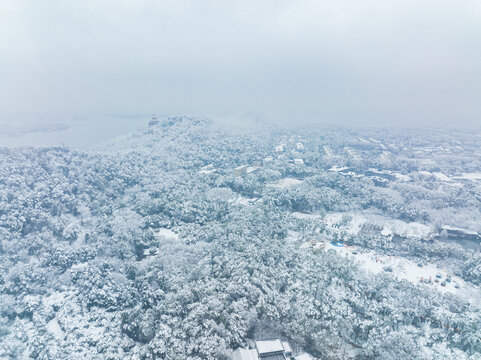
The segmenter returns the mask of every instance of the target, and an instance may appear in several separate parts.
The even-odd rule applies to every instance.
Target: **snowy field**
[[[292,216],[299,219],[322,219],[322,216],[318,214],[313,214],[298,212],[292,212],[291,215]]]
[[[329,230],[334,231],[345,230],[348,234],[357,235],[365,224],[370,224],[378,226],[382,228],[381,235],[386,236],[398,235],[404,237],[416,238],[420,239],[429,237],[433,230],[430,226],[417,222],[410,222],[408,223],[400,220],[387,218],[379,215],[367,214],[356,212],[350,213],[330,213],[325,216],[325,221]],[[346,215],[352,219],[345,224],[338,227],[334,227],[335,224],[340,224]]]
[[[284,178],[277,181],[271,184],[270,185],[270,186],[281,189],[287,188],[301,184],[304,181],[295,178],[287,177],[289,178]]]
[[[352,235],[357,235],[365,224],[377,226],[381,228],[380,234],[387,237],[394,235],[419,239],[428,238],[433,232],[433,227],[417,222],[405,222],[400,220],[387,218],[379,215],[369,214],[364,214],[360,212],[341,212],[329,213],[323,218],[318,214],[311,214],[296,212],[292,212],[291,216],[301,219],[317,219],[326,224],[326,229],[335,232],[344,231]],[[349,219],[343,223],[345,216]]]
[[[229,204],[234,205],[240,205],[245,206],[250,205],[254,203],[258,200],[260,199],[256,198],[248,198],[241,195],[239,195],[235,198],[227,200]]]
[[[455,179],[466,180],[477,181],[481,181],[481,172],[476,172],[472,173],[463,173],[460,175],[452,177]]]
[[[354,247],[340,246],[335,246],[330,243],[326,243],[325,250],[334,249],[340,256],[347,256],[358,262],[364,269],[376,274],[383,272],[387,268],[392,269],[393,276],[400,280],[406,280],[416,284],[433,288],[444,293],[451,293],[460,296],[477,305],[481,305],[481,289],[478,287],[466,282],[459,277],[450,273],[446,270],[438,267],[435,263],[429,263],[420,267],[415,263],[402,257],[382,255],[378,255],[373,251],[366,251]],[[449,274],[451,277],[451,282],[446,282],[445,286],[440,286]],[[420,282],[426,279],[429,283]],[[438,280],[437,275],[441,277]],[[435,282],[436,278],[439,282]],[[459,288],[455,288],[457,284]]]
[[[162,237],[167,239],[178,240],[179,240],[179,235],[171,230],[166,228],[161,228],[157,230],[155,235],[158,237]]]
[[[313,248],[313,250],[322,248],[326,251],[332,249],[342,256],[347,256],[358,262],[365,269],[375,274],[385,272],[387,268],[391,274],[400,280],[406,280],[421,286],[428,286],[444,293],[452,293],[464,298],[473,303],[481,306],[481,289],[469,283],[445,269],[439,267],[434,263],[427,263],[420,267],[417,263],[402,257],[383,255],[357,247],[337,246],[327,242],[324,247],[311,244],[307,242],[301,245],[302,248]],[[309,214],[293,212],[292,216],[301,219],[319,220],[326,224],[326,229],[334,232],[345,231],[350,234],[357,235],[361,230],[364,224],[371,224],[381,227],[381,235],[389,237],[395,234],[400,236],[420,239],[429,237],[433,230],[430,226],[415,222],[409,223],[394,219],[389,219],[378,215],[357,213],[330,213],[323,218],[317,214]],[[291,232],[289,237],[290,241],[298,234]],[[344,225],[340,225],[347,215],[349,219]],[[449,275],[452,281],[443,283]]]

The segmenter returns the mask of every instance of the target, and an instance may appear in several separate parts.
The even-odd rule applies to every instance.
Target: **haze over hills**
[[[0,0],[0,359],[75,360],[107,359],[162,360],[481,360],[481,2],[477,0],[452,1],[252,0],[92,0],[72,1]]]
[[[282,123],[327,122],[351,126],[364,125],[390,126],[395,125],[479,128],[481,111],[481,51],[479,35],[481,31],[481,8],[477,0],[466,0],[461,3],[446,0],[398,1],[367,0],[363,3],[344,0],[253,1],[245,0],[241,2],[212,0],[196,1],[138,1],[88,0],[60,4],[54,0],[32,1],[2,0],[0,15],[0,87],[1,111],[12,113],[65,113],[114,112],[118,114],[146,113],[159,108],[166,114],[205,114],[216,117],[228,113],[253,112]]]

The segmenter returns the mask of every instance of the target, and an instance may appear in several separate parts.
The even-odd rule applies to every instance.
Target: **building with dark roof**
[[[234,353],[233,360],[289,360],[306,359],[310,359],[309,355],[305,353],[294,357],[292,348],[288,342],[278,339],[265,339],[255,341],[255,348],[246,348],[248,349],[238,348]]]

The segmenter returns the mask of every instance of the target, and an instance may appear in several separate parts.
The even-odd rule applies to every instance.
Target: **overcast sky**
[[[267,118],[295,121],[303,119],[330,123],[431,125],[481,127],[481,0],[398,0],[312,0],[239,1],[83,0],[0,0],[0,112],[14,114],[78,114],[102,112],[121,114],[198,114],[207,115],[256,113]]]

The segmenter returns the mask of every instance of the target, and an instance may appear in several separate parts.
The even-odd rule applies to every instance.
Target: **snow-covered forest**
[[[460,131],[333,128],[275,128],[259,122],[239,129],[209,119],[171,116],[126,137],[89,150],[74,150],[67,147],[0,147],[0,359],[230,359],[234,350],[258,338],[279,337],[289,340],[293,347],[320,359],[481,359],[481,166],[481,134]],[[443,274],[431,276],[429,269]]]

